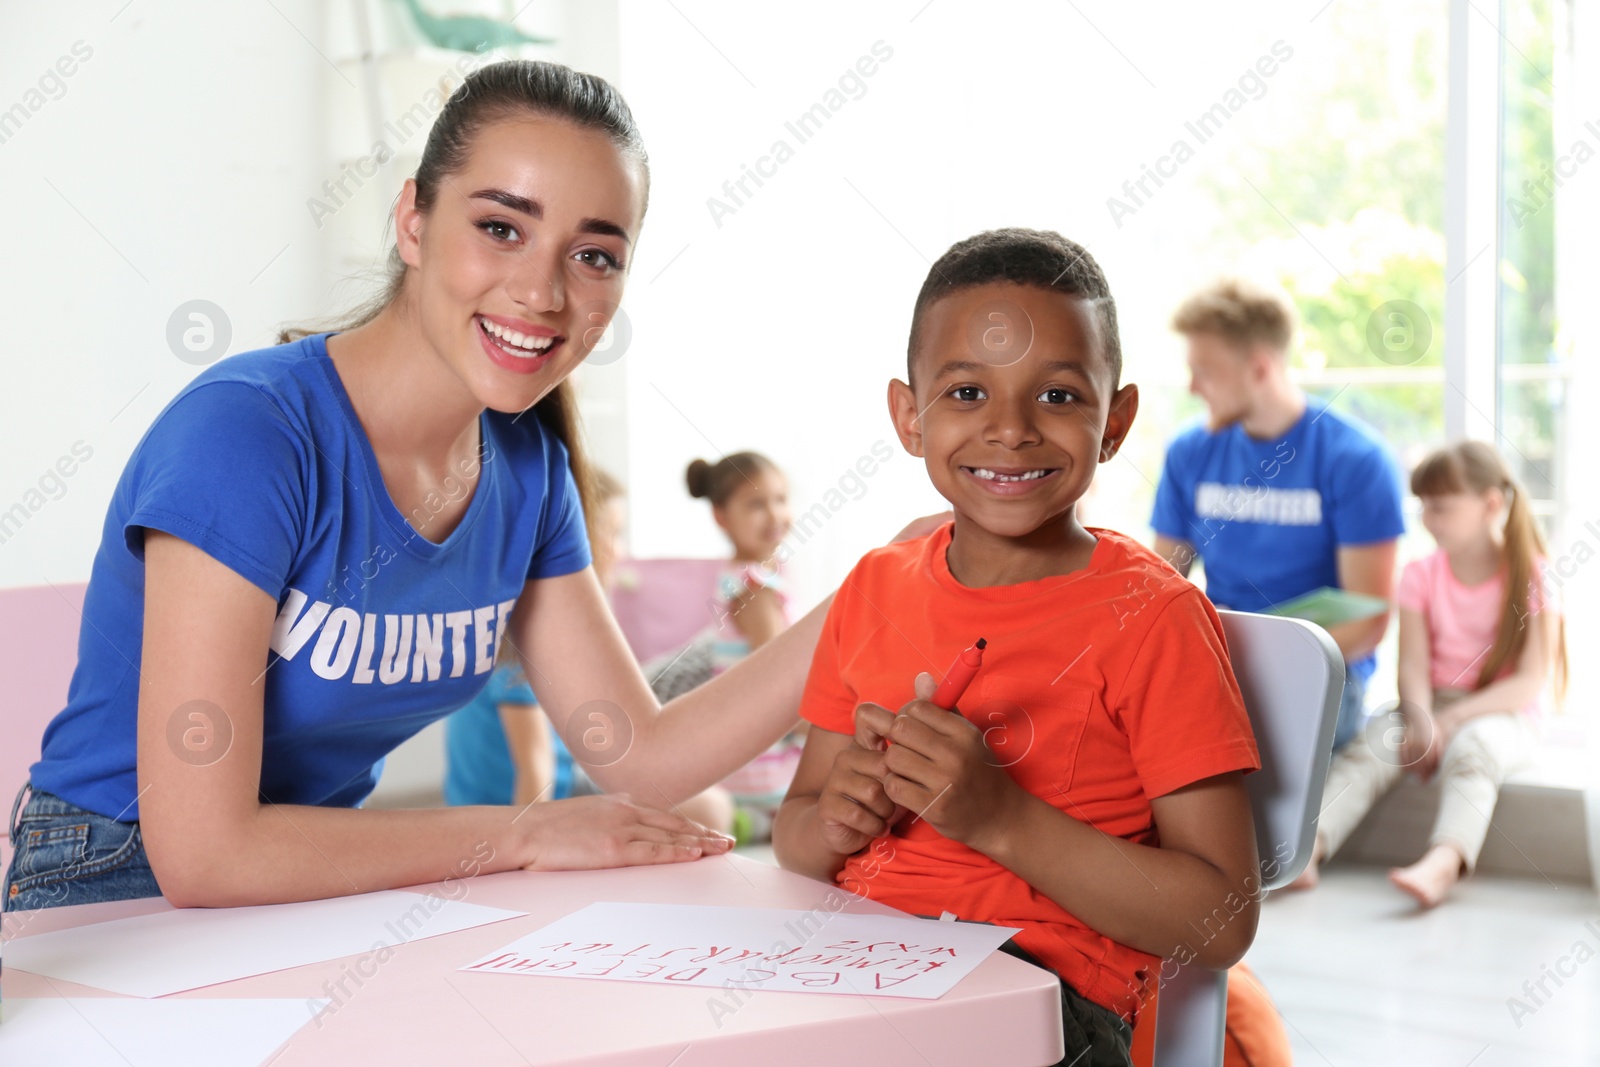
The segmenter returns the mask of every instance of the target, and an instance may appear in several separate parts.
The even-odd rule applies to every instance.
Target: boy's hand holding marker
[[[889,734],[888,720],[874,719],[876,725],[862,728],[861,712],[893,717],[882,706],[865,702],[857,710],[857,742],[839,753],[817,807],[826,842],[842,854],[854,854],[892,825],[901,830],[907,808],[888,799],[884,788],[890,775],[885,752]],[[931,702],[945,712],[951,712],[978,670],[987,642],[982,638],[958,656],[944,680],[935,687],[931,675],[921,674],[913,681],[917,699],[907,704],[902,712],[919,703]]]
[[[982,851],[983,834],[1005,826],[1007,809],[1024,795],[985,742],[981,730],[961,715],[955,704],[978,669],[985,643],[981,641],[959,657],[939,686],[930,674],[920,674],[913,683],[917,697],[894,714],[878,704],[864,703],[857,708],[855,743],[835,760],[835,771],[844,763],[855,774],[868,774],[877,779],[870,784],[853,781],[854,793],[840,792],[840,799],[862,803],[857,797],[871,798],[870,809],[877,832],[858,841],[856,848],[863,847],[890,825],[903,834],[920,817],[943,836]],[[832,842],[841,848],[847,841]]]

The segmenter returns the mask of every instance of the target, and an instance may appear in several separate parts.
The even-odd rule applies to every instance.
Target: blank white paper
[[[21,937],[6,942],[4,966],[126,995],[149,998],[323,961],[391,948],[403,943],[519,917],[525,913],[403,891],[382,892],[307,902],[214,909],[179,909]]]
[[[158,1001],[119,998],[6,998],[0,1032],[0,1063],[17,1066],[63,1064],[75,1067],[258,1067],[327,1004],[327,1000],[248,999],[242,1000],[199,999]]]

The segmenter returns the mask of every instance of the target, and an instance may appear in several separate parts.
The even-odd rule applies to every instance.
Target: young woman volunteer
[[[78,661],[66,707],[46,729],[42,756],[13,809],[7,910],[162,894],[179,906],[227,906],[313,899],[517,868],[553,870],[681,861],[724,851],[730,843],[670,809],[751,760],[791,728],[825,604],[717,680],[661,709],[630,656],[592,572],[582,506],[588,479],[568,377],[600,336],[620,302],[648,198],[647,158],[627,105],[606,81],[556,65],[517,60],[481,68],[448,100],[397,203],[389,285],[378,301],[334,332],[287,331],[278,346],[229,357],[203,372],[168,405],[135,449],[114,493],[86,595]],[[516,648],[551,720],[608,795],[518,807],[361,810],[389,752],[428,723],[467,702],[487,678],[502,641]]]

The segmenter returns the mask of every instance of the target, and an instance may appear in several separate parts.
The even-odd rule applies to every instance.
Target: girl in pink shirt
[[[718,676],[788,627],[794,620],[792,605],[779,567],[779,549],[793,522],[786,477],[774,462],[760,453],[749,451],[726,455],[714,464],[697,458],[684,473],[690,495],[711,502],[713,518],[734,550],[713,590],[708,590],[709,624],[685,646],[644,665],[644,672],[659,700],[670,700]],[[793,729],[761,755],[719,783],[734,799],[733,832],[740,844],[770,840],[772,815],[783,800],[803,750],[804,724],[797,719]]]
[[[1440,806],[1427,852],[1416,863],[1390,871],[1390,880],[1427,908],[1442,902],[1460,877],[1474,868],[1504,778],[1526,761],[1535,741],[1540,702],[1553,677],[1558,700],[1566,681],[1566,654],[1560,606],[1546,575],[1547,546],[1522,490],[1492,446],[1467,440],[1431,454],[1412,471],[1411,489],[1423,502],[1422,520],[1439,549],[1405,567],[1399,587],[1399,732],[1385,727],[1378,716],[1366,732],[1338,753],[1330,768],[1312,865],[1296,885],[1315,885],[1317,862],[1336,851],[1370,808],[1407,771],[1441,779]]]

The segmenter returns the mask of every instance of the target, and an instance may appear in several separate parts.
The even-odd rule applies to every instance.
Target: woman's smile
[[[480,343],[488,357],[498,366],[517,374],[533,374],[549,364],[553,355],[563,347],[565,337],[549,327],[523,323],[522,330],[510,325],[511,320],[479,314],[474,317],[474,327]]]

